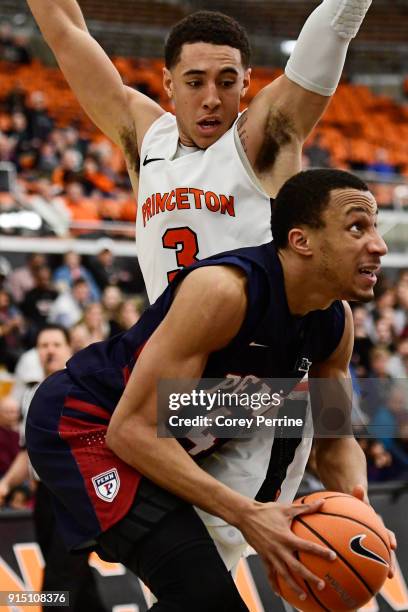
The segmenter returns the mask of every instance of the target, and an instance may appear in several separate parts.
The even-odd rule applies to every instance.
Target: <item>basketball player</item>
[[[250,84],[250,48],[247,35],[239,24],[225,15],[205,11],[193,14],[174,26],[166,42],[163,82],[165,90],[174,104],[175,117],[141,93],[124,86],[116,70],[102,50],[89,34],[76,0],[27,0],[35,18],[67,79],[84,109],[102,131],[122,148],[139,206],[136,231],[138,255],[150,301],[154,302],[180,268],[221,251],[268,242],[271,238],[270,220],[271,210],[270,202],[286,179],[300,170],[302,144],[324,111],[338,84],[349,42],[357,33],[371,0],[324,0],[306,22],[283,76],[266,87],[253,99],[246,112],[238,117],[239,106]],[[201,514],[217,542],[228,567],[232,567],[245,547],[242,537],[217,517]],[[304,440],[282,490],[281,500],[291,501],[298,486],[310,448],[310,438]],[[233,442],[220,451],[225,461],[209,460],[206,469],[222,480],[224,461],[237,464],[237,474],[241,473],[239,453]],[[264,473],[259,463],[260,445],[254,438],[252,487],[263,481]],[[246,488],[249,483],[238,480],[227,483],[235,488]],[[271,451],[269,444],[263,451],[267,457]],[[247,453],[243,460],[249,470]]]
[[[349,43],[357,33],[372,0],[324,0],[311,15],[305,24],[283,75],[258,93],[245,112],[238,118],[240,104],[250,85],[250,46],[246,32],[234,19],[220,13],[202,11],[192,14],[173,27],[166,42],[163,81],[165,91],[174,104],[175,115],[166,112],[156,103],[141,93],[123,85],[118,72],[95,40],[90,36],[76,0],[26,0],[44,36],[81,105],[98,127],[123,150],[135,193],[138,197],[137,236],[138,255],[151,304],[159,296],[179,268],[224,250],[270,241],[270,197],[274,197],[285,180],[300,170],[302,145],[325,109],[339,81]]]
[[[302,600],[308,596],[289,575],[290,570],[324,589],[324,583],[297,560],[294,552],[307,550],[328,560],[332,552],[292,535],[289,521],[299,513],[317,511],[319,503],[300,508],[272,503],[261,503],[233,491],[202,470],[193,459],[195,440],[157,437],[157,385],[160,380],[224,376],[232,371],[242,377],[247,375],[302,379],[306,361],[312,378],[345,379],[353,345],[352,316],[349,306],[337,299],[371,301],[381,258],[387,248],[376,227],[377,206],[365,183],[347,173],[331,170],[316,170],[298,174],[284,185],[276,200],[272,221],[274,243],[223,253],[184,269],[130,331],[82,350],[67,363],[67,369],[47,379],[38,390],[30,406],[26,434],[30,460],[55,497],[59,520],[69,547],[94,546],[107,559],[122,562],[139,576],[159,599],[152,610],[237,611],[246,609],[209,535],[190,504],[194,504],[238,528],[263,559],[269,573],[279,572]],[[366,464],[364,454],[352,436],[316,440],[319,475],[327,488],[350,493],[362,491],[367,501]],[[278,467],[283,478],[292,457],[282,453]],[[275,481],[275,493],[282,483]],[[211,441],[208,453],[217,441]]]

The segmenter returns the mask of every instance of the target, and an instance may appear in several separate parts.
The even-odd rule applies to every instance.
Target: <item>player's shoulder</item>
[[[180,286],[180,290],[184,293],[193,293],[197,300],[211,298],[211,301],[220,304],[233,303],[241,299],[246,290],[247,275],[243,269],[235,265],[228,265],[221,263],[217,265],[210,265],[198,267],[194,269],[185,277]]]

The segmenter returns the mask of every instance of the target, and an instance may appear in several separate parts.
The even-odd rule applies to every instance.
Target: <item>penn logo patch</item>
[[[116,468],[113,468],[105,472],[92,477],[92,482],[96,492],[97,496],[104,501],[108,502],[112,502],[119,490],[120,484],[120,479]]]

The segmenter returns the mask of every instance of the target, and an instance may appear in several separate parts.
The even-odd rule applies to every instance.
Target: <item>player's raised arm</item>
[[[64,75],[86,113],[101,130],[122,148],[128,147],[129,139],[140,146],[144,133],[151,123],[163,112],[157,104],[142,94],[124,86],[119,73],[103,50],[89,33],[79,6],[76,0],[27,0],[28,4],[45,40],[52,50]]]
[[[252,101],[246,114],[242,116],[240,134],[248,156],[258,174],[269,172],[274,164],[277,151],[291,146],[295,149],[285,162],[286,178],[300,169],[300,147],[322,115],[336,89],[340,79],[349,43],[356,35],[372,0],[323,0],[306,21],[285,69],[285,74],[263,89]],[[274,171],[283,172],[275,164]]]

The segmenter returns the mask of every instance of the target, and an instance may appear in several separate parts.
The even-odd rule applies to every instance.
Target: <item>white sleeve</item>
[[[324,96],[331,96],[335,91],[339,82],[343,68],[349,43],[356,36],[372,0],[324,0],[313,12],[307,20],[302,30],[286,67],[285,72],[288,78],[308,90]]]

